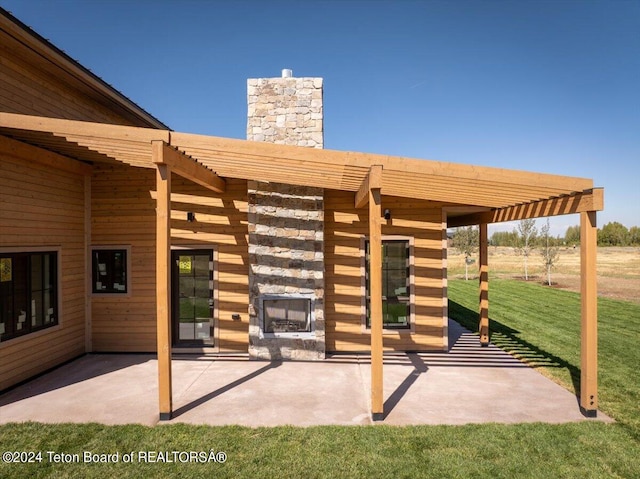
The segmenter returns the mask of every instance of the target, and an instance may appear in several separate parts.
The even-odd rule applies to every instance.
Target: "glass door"
[[[173,250],[172,255],[172,307],[173,345],[178,346],[214,346],[214,333],[213,312],[214,308],[213,293],[213,256],[211,250]]]

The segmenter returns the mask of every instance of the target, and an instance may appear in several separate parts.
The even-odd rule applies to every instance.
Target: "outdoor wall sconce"
[[[187,220],[188,222],[192,222],[195,221],[195,214],[192,212],[187,212]]]
[[[385,209],[383,215],[385,220],[389,220],[391,217],[391,213],[389,209]]]

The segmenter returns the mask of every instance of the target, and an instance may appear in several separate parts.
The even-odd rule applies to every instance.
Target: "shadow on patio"
[[[303,426],[332,424],[353,425],[370,424],[370,356],[357,354],[332,354],[323,362],[276,362],[250,361],[245,357],[204,357],[176,355],[172,361],[174,422],[217,425],[271,426],[289,424]],[[449,329],[453,345],[447,353],[399,353],[384,355],[385,424],[455,424],[493,422],[564,422],[584,420],[577,405],[575,396],[495,346],[481,349],[477,336],[450,320]],[[132,355],[92,354],[83,357],[0,396],[0,423],[19,421],[64,422],[97,422],[109,424],[139,423],[152,425],[158,423],[157,361],[152,355]]]

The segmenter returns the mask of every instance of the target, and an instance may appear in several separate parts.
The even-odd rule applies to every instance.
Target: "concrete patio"
[[[272,426],[290,424],[298,426],[325,425],[370,425],[370,361],[367,355],[333,355],[323,362],[271,362],[249,361],[246,356],[203,357],[175,355],[173,361],[174,419],[168,422],[217,425]],[[580,412],[576,394],[564,389],[493,345],[481,349],[477,337],[450,320],[450,353],[385,354],[384,363],[385,419],[382,423],[392,425],[543,422],[556,423],[590,420],[612,421],[600,412],[597,419],[586,419]],[[154,354],[89,354],[7,392],[0,396],[0,423],[30,421],[49,422],[95,422],[107,424],[137,424],[153,425],[158,423],[157,364]]]

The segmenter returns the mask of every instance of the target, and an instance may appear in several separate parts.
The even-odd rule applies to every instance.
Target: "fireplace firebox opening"
[[[261,332],[264,337],[299,337],[312,336],[314,331],[313,324],[313,313],[314,307],[312,297],[303,295],[265,295],[261,300],[261,313],[262,311]]]

